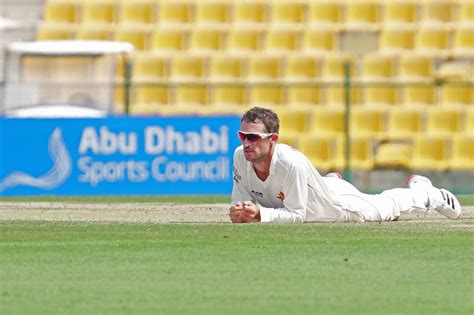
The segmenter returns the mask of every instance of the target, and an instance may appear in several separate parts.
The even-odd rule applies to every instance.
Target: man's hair
[[[246,121],[244,122],[258,123],[260,122],[264,124],[266,132],[278,134],[279,132],[279,119],[276,113],[269,109],[258,107],[254,107],[244,113],[241,119],[241,122]]]

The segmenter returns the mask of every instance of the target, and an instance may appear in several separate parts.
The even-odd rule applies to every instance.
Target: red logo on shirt
[[[282,201],[285,199],[285,194],[283,192],[279,192],[278,196],[276,197]]]

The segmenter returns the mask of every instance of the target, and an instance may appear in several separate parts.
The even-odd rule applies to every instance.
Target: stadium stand
[[[454,155],[469,157],[472,152],[466,148],[474,131],[473,113],[474,101],[474,6],[471,0],[363,0],[359,1],[343,0],[247,0],[136,0],[46,0],[43,12],[43,20],[37,31],[37,39],[113,39],[133,42],[137,51],[133,58],[132,94],[130,108],[132,114],[148,114],[239,113],[250,105],[270,106],[284,115],[282,131],[290,130],[288,122],[295,121],[285,113],[305,113],[304,123],[298,120],[289,138],[282,133],[281,140],[297,146],[325,169],[341,169],[344,165],[344,106],[346,102],[345,85],[350,86],[350,130],[352,137],[351,165],[360,169],[379,167],[423,168],[441,170],[473,167],[456,160]],[[123,107],[123,90],[117,88],[117,107]],[[349,65],[351,82],[345,82],[345,64]],[[123,68],[116,71],[120,83],[124,78]],[[366,44],[375,50],[357,47]],[[350,41],[353,36],[364,41]]]

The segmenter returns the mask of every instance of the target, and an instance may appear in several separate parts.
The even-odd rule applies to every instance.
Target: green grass
[[[0,302],[2,314],[248,314],[473,314],[473,230],[459,220],[457,227],[424,223],[400,222],[352,224],[252,225],[207,225],[203,224],[173,225],[76,223],[0,222]]]

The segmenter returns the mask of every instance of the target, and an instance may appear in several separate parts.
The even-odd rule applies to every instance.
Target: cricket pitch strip
[[[165,224],[208,223],[230,223],[228,216],[228,204],[194,204],[152,203],[83,203],[61,202],[0,202],[0,221],[47,221],[84,222],[149,223]],[[455,227],[474,228],[474,206],[464,206],[463,218],[459,220],[450,220],[437,213],[432,213],[427,216],[413,215],[405,215],[400,218],[400,222],[413,223],[419,223],[423,222],[440,224],[447,227],[451,226]]]

